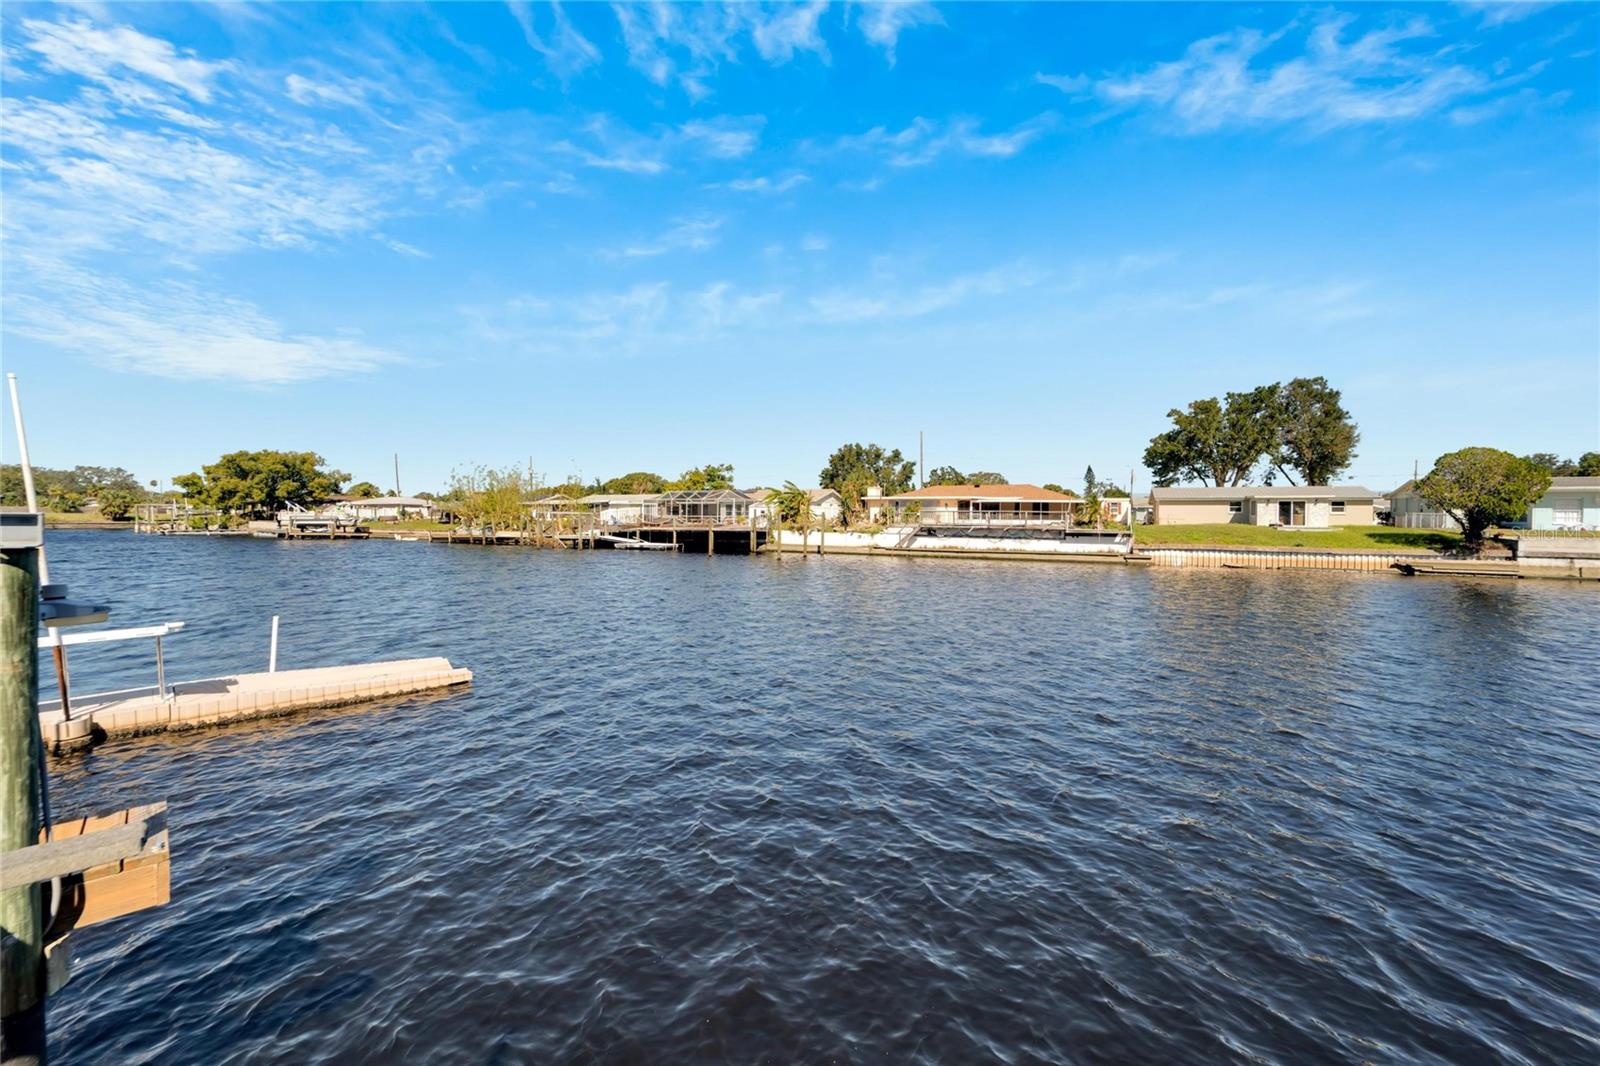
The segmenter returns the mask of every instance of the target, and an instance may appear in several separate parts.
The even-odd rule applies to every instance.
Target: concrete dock
[[[471,670],[455,667],[445,658],[433,657],[344,666],[243,674],[176,683],[164,700],[154,686],[90,695],[72,694],[72,720],[64,721],[58,700],[40,700],[40,719],[44,742],[53,751],[73,749],[103,738],[193,729],[283,715],[301,710],[338,706],[468,684],[472,679]]]

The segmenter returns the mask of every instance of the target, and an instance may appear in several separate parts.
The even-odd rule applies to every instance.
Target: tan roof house
[[[1329,486],[1249,486],[1153,488],[1151,496],[1155,524],[1245,524],[1299,528],[1326,528],[1350,525],[1371,525],[1375,523],[1374,501],[1379,494],[1356,484]]]
[[[1041,525],[1072,522],[1074,507],[1082,502],[1075,496],[1029,484],[1003,485],[950,485],[930,486],[895,495],[869,498],[869,504],[891,523],[911,521],[910,512],[916,512],[919,523],[950,525],[997,525],[1008,524]]]

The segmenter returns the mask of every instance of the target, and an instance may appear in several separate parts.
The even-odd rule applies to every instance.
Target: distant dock
[[[164,696],[155,686],[71,697],[71,720],[63,718],[59,700],[40,700],[40,723],[45,743],[54,751],[78,748],[103,738],[195,729],[278,716],[309,709],[340,706],[470,684],[472,671],[454,666],[446,658],[433,657],[344,666],[240,674],[174,684]]]

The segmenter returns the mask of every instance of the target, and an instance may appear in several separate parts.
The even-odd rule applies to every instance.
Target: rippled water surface
[[[1144,570],[1090,565],[550,552],[396,543],[324,544],[53,532],[52,576],[115,608],[119,624],[188,619],[169,647],[170,671],[182,679],[265,665],[269,616],[282,615],[282,667],[443,653],[476,673],[470,691],[177,737],[116,742],[56,766],[55,803],[73,813],[169,799],[174,855],[171,905],[80,934],[75,979],[50,1010],[58,1062],[359,1062],[1597,1062],[1600,1053],[1600,595],[1592,584],[1436,581],[1365,575]],[[83,689],[150,680],[148,647],[76,652],[73,679]]]

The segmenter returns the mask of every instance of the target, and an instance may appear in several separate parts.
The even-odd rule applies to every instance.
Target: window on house
[[[1228,505],[1229,513],[1232,514],[1238,514],[1242,512],[1242,501],[1229,501]]]
[[[1345,501],[1341,500],[1333,500],[1331,506],[1331,510],[1333,514],[1341,514],[1345,513]]]

